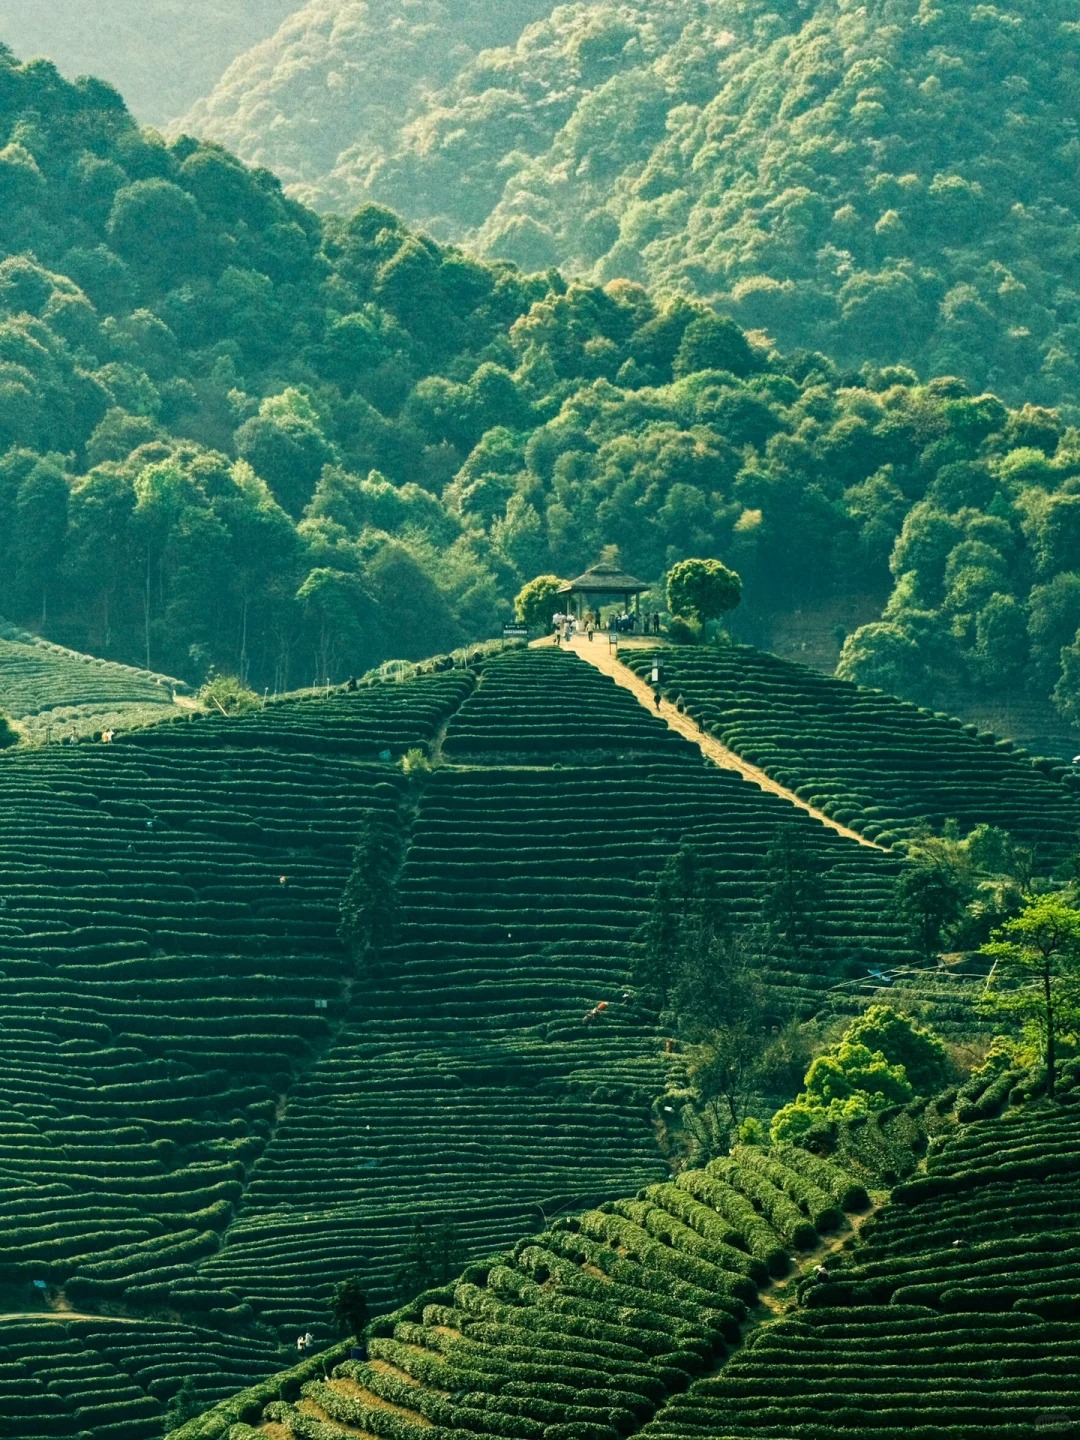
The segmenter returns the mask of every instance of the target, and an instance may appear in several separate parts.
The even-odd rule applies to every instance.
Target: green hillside
[[[351,135],[331,119],[337,93],[309,86],[307,74],[357,66],[365,37],[344,28],[327,52],[325,29],[294,22],[298,53],[270,87],[262,65],[245,56],[193,121],[245,154],[305,182],[302,193],[337,209],[375,198],[435,232],[536,268],[557,263],[604,278],[623,275],[713,298],[745,326],[766,328],[782,345],[820,348],[847,363],[903,363],[1040,403],[1076,403],[1070,296],[1076,284],[1070,236],[1074,223],[1071,123],[1079,12],[1072,0],[1045,6],[931,7],[918,0],[879,0],[860,8],[841,3],[618,3],[559,6],[501,50],[463,59],[457,74],[416,112],[410,96],[394,116],[396,135],[357,116]],[[264,122],[280,116],[280,141]]]
[[[798,1435],[820,1440],[908,1433],[919,1439],[1019,1434],[1035,1420],[1068,1428],[1077,1403],[1075,1364],[1080,1343],[1077,1260],[1071,1204],[1079,1114],[1075,1076],[1060,1105],[1034,1103],[958,1126],[944,1107],[853,1128],[846,1157],[839,1165],[796,1150],[775,1154],[754,1148],[571,1219],[482,1263],[374,1327],[367,1362],[327,1355],[327,1377],[286,1376],[179,1432],[187,1440],[230,1433],[332,1440],[359,1432],[401,1440],[411,1435],[494,1435],[552,1440],[564,1435],[676,1437]],[[900,1184],[877,1214],[864,1221],[866,1179],[879,1184],[885,1156],[913,1159],[927,1144],[925,1174]],[[795,1258],[804,1277],[825,1257],[828,1281],[789,1275]]]
[[[169,0],[95,0],[91,7],[79,0],[4,0],[0,7],[0,40],[28,58],[43,57],[55,63],[68,78],[91,74],[100,76],[121,91],[143,123],[159,125],[174,119],[218,82],[230,60],[273,32],[278,23],[299,7],[299,0],[206,0],[187,0],[180,6]]]
[[[32,1281],[65,1288],[68,1306],[102,1316],[100,1324],[65,1333],[59,1316],[44,1322],[57,1347],[39,1350],[62,1367],[99,1350],[128,1379],[111,1412],[88,1424],[49,1394],[58,1436],[120,1422],[135,1400],[145,1436],[158,1434],[166,1401],[190,1373],[205,1401],[232,1388],[224,1373],[265,1374],[280,1353],[272,1332],[239,1341],[252,1313],[240,1297],[197,1277],[196,1264],[218,1249],[252,1167],[272,1134],[289,1083],[331,1039],[355,974],[337,937],[340,901],[358,834],[373,814],[393,825],[406,791],[401,773],[376,757],[427,742],[470,684],[460,672],[323,700],[286,702],[246,721],[201,716],[118,738],[111,746],[58,746],[7,755],[0,770],[0,943],[3,953],[0,1008],[4,1026],[0,1112],[0,1179],[6,1240],[0,1280],[10,1312],[31,1309]],[[137,1333],[103,1319],[118,1301],[141,1321]]]
[[[1080,736],[1080,433],[1072,388],[1074,0],[1040,10],[935,8],[930,1],[679,0],[551,6],[550,0],[311,0],[307,5],[186,7],[55,9],[58,61],[94,43],[131,76],[156,52],[161,108],[254,40],[192,119],[230,144],[140,128],[113,87],[7,50],[0,0],[0,663],[0,761],[0,1438],[8,1440],[574,1440],[938,1440],[1010,1440],[1077,1421],[1080,1299],[1071,1211],[1080,1087],[1080,768],[1034,756],[964,720],[1023,704]],[[629,571],[661,638],[495,639],[539,594],[534,633],[596,557]],[[836,679],[762,651],[808,634]],[[709,604],[707,557],[719,557],[729,615]]]
[[[628,693],[571,654],[554,648],[505,652],[462,667],[272,704],[245,716],[198,715],[123,736],[110,746],[51,746],[0,760],[0,1017],[5,1025],[0,1132],[0,1193],[9,1240],[0,1272],[0,1334],[30,1416],[48,1416],[56,1440],[151,1440],[188,1375],[187,1403],[207,1405],[279,1368],[298,1329],[332,1341],[326,1300],[335,1282],[358,1273],[374,1306],[385,1309],[432,1267],[432,1244],[445,1244],[444,1264],[503,1250],[562,1215],[667,1181],[699,1128],[679,1016],[658,1017],[633,971],[666,861],[688,843],[710,867],[711,901],[736,927],[759,925],[773,883],[770,854],[780,835],[815,875],[814,925],[778,931],[754,962],[776,1020],[846,1012],[874,974],[919,963],[892,898],[904,862],[836,834],[785,800],[710,764]],[[1019,762],[971,741],[983,761],[978,818],[997,819]],[[747,1252],[768,1266],[771,1247],[808,1238],[804,1219],[778,1200]],[[720,1310],[737,1317],[761,1274],[726,1237],[717,1254],[742,1277]],[[691,1318],[717,1257],[707,1248],[684,1275]],[[910,992],[948,1019],[964,992]],[[668,1360],[628,1408],[634,1413],[672,1377]],[[777,703],[804,674],[794,666],[773,677]],[[631,1204],[612,1213],[663,1237]],[[392,763],[419,747],[434,768]],[[613,1221],[595,1220],[597,1255]],[[866,1161],[903,1174],[907,1161]]]
[[[70,651],[19,631],[0,626],[0,711],[19,722],[20,731],[34,740],[59,740],[148,724],[177,715],[174,697],[182,682]]]
[[[495,7],[480,0],[420,0],[405,7],[382,0],[310,0],[288,5],[292,16],[272,35],[237,59],[180,122],[183,129],[223,144],[250,164],[268,166],[301,198],[323,194],[317,182],[340,165],[343,154],[371,152],[395,143],[405,122],[421,110],[428,95],[451,82],[480,51],[514,42],[525,25],[548,14],[552,0],[506,0]],[[360,200],[354,197],[343,209],[355,209]]]
[[[1037,873],[1050,875],[1075,848],[1080,810],[1076,798],[1080,782],[1070,766],[1032,758],[1009,741],[877,691],[867,690],[744,646],[723,646],[698,650],[675,647],[625,652],[625,660],[637,673],[648,677],[655,662],[662,666],[662,689],[672,700],[680,695],[708,732],[832,818],[885,845],[914,837],[924,825],[939,833],[951,819],[966,833],[979,824],[992,824],[1034,849]]]
[[[670,1401],[640,1433],[651,1440],[723,1435],[735,1440],[784,1432],[814,1440],[907,1434],[914,1440],[1019,1434],[1032,1427],[1068,1434],[1080,1403],[1076,1379],[1080,1345],[1080,1275],[1072,1194],[1080,1120],[1075,1089],[1064,1106],[1013,1110],[998,1119],[971,1125],[930,1154],[925,1177],[903,1184],[831,1280],[803,1297],[809,1308],[762,1332],[732,1364]]]

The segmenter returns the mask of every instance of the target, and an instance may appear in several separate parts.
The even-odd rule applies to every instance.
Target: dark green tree
[[[60,465],[44,459],[33,468],[19,487],[15,503],[14,526],[14,543],[18,557],[18,572],[21,588],[29,603],[40,603],[40,625],[44,629],[48,621],[49,599],[62,559],[68,524],[69,482]]]
[[[336,1283],[331,1291],[330,1306],[331,1318],[336,1328],[341,1332],[349,1335],[360,1336],[369,1318],[369,1305],[361,1282],[358,1276],[350,1276]]]
[[[721,562],[713,559],[688,559],[678,562],[669,572],[667,582],[667,600],[670,611],[676,616],[693,618],[700,624],[719,619],[737,607],[741,600],[742,584],[740,576]]]
[[[822,906],[824,865],[819,853],[809,843],[801,828],[788,824],[777,829],[764,861],[766,887],[762,903],[762,919],[775,928],[780,937],[797,949],[814,943],[818,933]]]
[[[431,1226],[417,1221],[395,1276],[395,1291],[400,1304],[427,1290],[439,1287],[457,1277],[464,1262],[463,1249],[455,1226],[445,1221]]]
[[[925,849],[906,864],[895,884],[894,905],[897,913],[910,929],[914,943],[928,959],[936,954],[953,926],[960,920],[970,894],[970,879],[949,855]]]
[[[383,949],[393,938],[396,913],[394,881],[400,862],[400,842],[396,829],[382,821],[375,815],[368,815],[353,855],[353,865],[343,893],[340,908],[339,936],[357,961],[364,965],[376,965]]]

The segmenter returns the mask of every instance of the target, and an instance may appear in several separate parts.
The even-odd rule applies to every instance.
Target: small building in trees
[[[558,592],[559,600],[565,600],[568,611],[580,618],[590,610],[598,614],[604,605],[621,603],[624,611],[639,609],[640,596],[652,588],[650,584],[638,579],[621,569],[615,562],[601,561],[576,578],[565,583]]]

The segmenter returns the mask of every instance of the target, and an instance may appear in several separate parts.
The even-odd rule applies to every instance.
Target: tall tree
[[[444,1284],[456,1277],[463,1263],[463,1254],[460,1239],[454,1225],[444,1222],[432,1227],[418,1221],[403,1256],[395,1278],[395,1289],[401,1302],[413,1298],[419,1293]]]
[[[336,1283],[331,1293],[330,1308],[332,1318],[339,1331],[356,1336],[360,1335],[366,1325],[369,1314],[369,1307],[359,1276],[350,1276]]]
[[[824,867],[818,854],[807,841],[801,829],[790,823],[778,828],[765,859],[767,885],[762,905],[762,918],[775,926],[780,936],[796,949],[813,943],[819,929],[822,888],[821,878]]]
[[[979,952],[995,962],[983,1002],[992,1013],[1013,1016],[1040,1038],[1049,1095],[1055,1096],[1058,1042],[1062,1034],[1080,1025],[1080,910],[1070,905],[1060,895],[1042,895],[1031,899],[1021,914],[1007,921]]]

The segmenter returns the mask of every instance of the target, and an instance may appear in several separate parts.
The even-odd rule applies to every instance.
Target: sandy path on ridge
[[[705,756],[719,767],[737,773],[763,790],[778,796],[807,813],[824,826],[861,846],[885,853],[882,847],[829,817],[772,779],[762,770],[744,760],[714,737],[704,732],[686,714],[681,714],[671,702],[662,699],[658,709],[655,704],[652,687],[611,653],[607,635],[598,631],[591,643],[585,635],[577,635],[563,646],[628,690],[650,714],[658,715],[674,731],[697,746]],[[553,640],[545,639],[540,645],[554,644]]]

